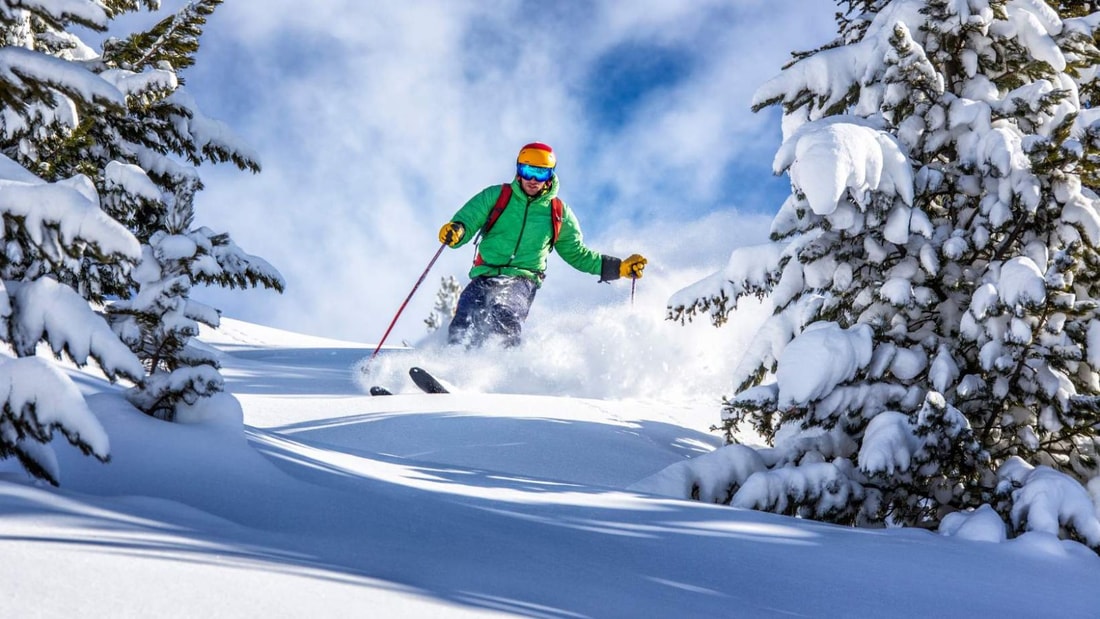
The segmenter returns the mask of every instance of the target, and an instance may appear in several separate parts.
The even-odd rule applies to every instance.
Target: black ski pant
[[[520,344],[523,323],[526,319],[538,287],[532,279],[515,276],[481,276],[473,279],[461,293],[455,315],[449,327],[449,343],[453,345],[464,345],[468,348],[482,346],[490,337],[499,339],[501,346],[510,347]]]

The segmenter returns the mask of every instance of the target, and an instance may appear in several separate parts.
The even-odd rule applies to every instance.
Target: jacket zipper
[[[529,211],[530,206],[535,197],[527,197],[524,214],[520,231],[517,237],[517,241],[513,251],[506,265],[503,266],[511,266],[512,262],[518,253],[518,249],[519,249],[528,219]]]

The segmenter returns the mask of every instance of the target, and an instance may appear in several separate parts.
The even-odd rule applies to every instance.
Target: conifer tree
[[[131,392],[130,400],[144,412],[172,421],[181,407],[221,391],[223,383],[214,357],[187,344],[198,332],[198,323],[218,326],[218,311],[189,297],[194,283],[243,288],[261,286],[282,291],[285,284],[280,274],[263,259],[243,252],[227,234],[194,225],[194,200],[202,185],[194,164],[229,162],[243,170],[260,171],[257,159],[247,148],[228,137],[232,135],[223,125],[205,117],[184,89],[178,71],[193,64],[203,24],[222,0],[194,0],[174,15],[159,22],[149,31],[106,43],[103,59],[109,71],[117,71],[129,77],[167,72],[166,78],[142,81],[156,85],[133,93],[127,114],[110,118],[105,128],[122,150],[113,160],[129,162],[156,187],[153,191],[130,191],[125,184],[104,174],[105,188],[129,217],[136,235],[144,244],[143,263],[134,273],[135,295],[110,306],[112,325],[145,363],[149,374],[142,384]]]
[[[440,287],[437,293],[436,300],[432,311],[424,321],[430,334],[447,323],[455,314],[459,297],[461,293],[461,286],[454,276],[442,277]]]
[[[140,258],[140,246],[134,235],[102,209],[96,186],[78,165],[65,174],[53,174],[47,153],[58,144],[83,139],[81,128],[96,110],[122,110],[125,98],[113,84],[88,70],[94,55],[74,32],[74,25],[104,31],[109,20],[120,12],[139,8],[139,3],[126,1],[49,3],[2,0],[0,6],[0,147],[0,215],[3,227],[0,256],[0,337],[17,357],[0,360],[0,458],[17,457],[30,474],[57,485],[61,474],[49,443],[57,430],[83,452],[107,461],[110,452],[108,438],[71,380],[50,363],[35,356],[39,342],[83,366],[93,359],[108,377],[142,380],[142,365],[72,285],[72,274],[86,268],[123,272]]]
[[[768,296],[777,308],[735,376],[736,391],[723,411],[727,434],[748,423],[774,445],[766,469],[732,481],[726,500],[739,505],[856,524],[940,525],[946,517],[991,503],[1014,532],[1043,527],[1100,548],[1100,523],[1081,483],[1098,475],[1097,427],[1100,422],[1100,199],[1094,191],[1100,145],[1100,119],[1091,107],[1096,86],[1098,16],[1089,3],[1030,0],[846,0],[836,41],[797,58],[757,92],[754,107],[783,106],[785,139],[774,165],[791,178],[792,193],[773,222],[773,245],[737,250],[724,272],[672,299],[670,317],[684,319],[706,311],[720,325],[745,295]],[[1055,484],[1061,501],[1040,500]],[[804,360],[817,356],[822,367],[812,368]]]
[[[223,124],[206,117],[183,87],[180,71],[193,65],[203,25],[222,0],[192,0],[176,13],[160,21],[147,31],[105,41],[102,53],[86,61],[91,70],[125,94],[125,106],[99,106],[73,130],[47,133],[23,164],[37,166],[45,178],[63,177],[80,171],[94,181],[105,211],[128,228],[143,245],[141,265],[135,270],[86,261],[59,275],[95,303],[115,298],[108,308],[111,325],[143,362],[147,376],[128,394],[132,404],[151,415],[171,421],[182,405],[190,405],[223,389],[215,358],[188,345],[200,323],[216,327],[219,312],[190,298],[195,283],[234,287],[263,286],[282,291],[284,283],[278,272],[262,259],[242,252],[229,235],[194,226],[194,199],[203,186],[195,165],[228,162],[243,170],[260,171],[258,160]]]

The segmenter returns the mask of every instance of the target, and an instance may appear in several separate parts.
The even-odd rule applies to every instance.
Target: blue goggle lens
[[[526,164],[517,164],[517,173],[521,179],[528,180],[533,180],[541,182],[547,181],[553,177],[554,172],[552,168],[539,167]]]

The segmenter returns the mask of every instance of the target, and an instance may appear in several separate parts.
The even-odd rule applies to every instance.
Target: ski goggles
[[[554,174],[553,168],[540,167],[527,164],[517,164],[517,175],[524,180],[534,180],[540,182],[545,182],[551,179]]]

